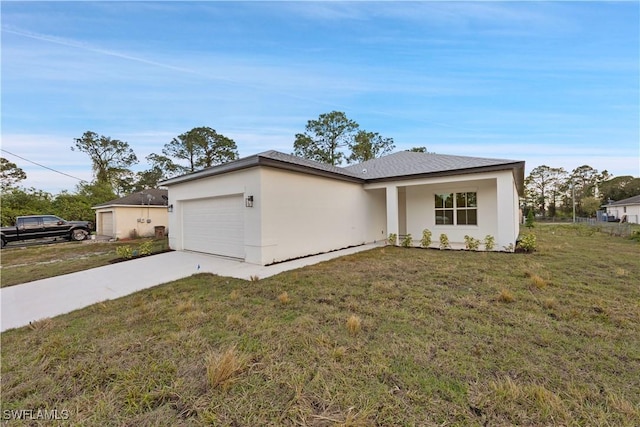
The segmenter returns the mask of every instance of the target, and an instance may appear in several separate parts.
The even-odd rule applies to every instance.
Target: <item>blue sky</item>
[[[208,126],[236,141],[241,157],[270,149],[292,153],[295,134],[303,132],[307,121],[334,110],[343,111],[363,129],[393,138],[398,150],[421,146],[438,153],[525,160],[528,171],[542,164],[569,170],[585,164],[616,175],[640,175],[640,2],[78,2],[2,2],[2,149],[84,180],[92,180],[91,165],[87,155],[69,150],[74,140],[88,130],[128,142],[140,161],[134,170],[147,170],[146,155],[159,152],[174,137],[194,127]],[[22,185],[51,192],[74,191],[77,180],[46,170],[4,152],[0,154],[24,169],[29,177]]]

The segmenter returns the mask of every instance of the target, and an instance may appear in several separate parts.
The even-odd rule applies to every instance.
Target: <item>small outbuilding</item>
[[[636,224],[640,223],[640,194],[632,197],[618,201],[611,202],[605,206],[608,218],[609,216],[621,222],[635,223]]]
[[[340,167],[324,164],[275,151],[267,151],[255,155],[164,181],[159,184],[169,188],[169,244],[172,249],[194,251],[230,257],[262,265],[367,243],[385,241],[390,234],[405,236],[411,234],[414,245],[419,246],[423,229],[430,229],[436,247],[440,234],[446,234],[453,248],[463,248],[466,234],[482,241],[488,234],[495,239],[495,250],[513,250],[519,233],[519,197],[523,194],[524,161],[493,159],[402,151],[355,165]]]
[[[167,210],[168,200],[168,190],[156,188],[134,193],[130,195],[103,203],[93,207],[96,213],[96,234],[120,239],[138,237],[149,237],[155,235],[159,228],[164,234],[168,226],[168,214]]]

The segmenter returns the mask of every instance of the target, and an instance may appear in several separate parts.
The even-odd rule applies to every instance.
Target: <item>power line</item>
[[[77,180],[82,182],[87,180],[81,179],[63,172],[61,172],[41,164],[30,160],[18,155],[11,152],[3,148],[0,148],[0,150],[6,153],[16,157],[33,164],[49,170],[57,173]]]

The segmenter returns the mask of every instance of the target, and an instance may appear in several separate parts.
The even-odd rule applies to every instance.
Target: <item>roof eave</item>
[[[367,179],[365,183],[373,183],[395,181],[402,181],[426,178],[472,174],[486,172],[491,172],[509,170],[514,171],[514,177],[519,195],[524,195],[524,161],[518,161],[515,162],[496,165],[475,167],[451,170],[438,171],[434,172],[412,174],[399,176],[395,176]]]

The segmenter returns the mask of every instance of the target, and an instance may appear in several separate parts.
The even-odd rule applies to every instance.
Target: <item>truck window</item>
[[[53,216],[44,216],[43,219],[43,225],[46,227],[50,227],[57,226],[59,221],[61,221],[61,219],[57,217]]]
[[[21,221],[22,221],[20,225],[24,228],[36,228],[40,227],[40,219],[38,218],[22,218]]]

